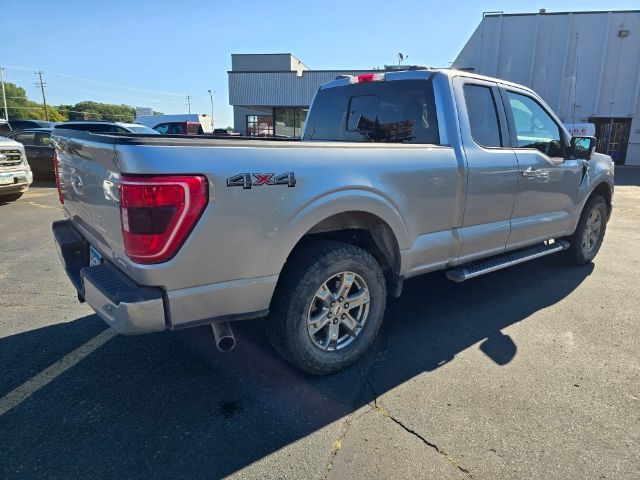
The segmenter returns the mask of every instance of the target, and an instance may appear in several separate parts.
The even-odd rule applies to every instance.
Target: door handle
[[[532,167],[528,167],[528,168],[522,171],[522,176],[525,177],[533,177],[537,178],[540,177],[548,178],[549,174],[548,170],[539,169],[535,169]]]

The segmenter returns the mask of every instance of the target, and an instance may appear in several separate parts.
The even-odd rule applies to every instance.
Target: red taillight
[[[147,264],[164,262],[173,257],[191,231],[206,206],[208,199],[208,185],[206,177],[197,175],[187,176],[165,176],[143,177],[122,176],[120,184],[120,202],[121,222],[125,251],[133,261]]]
[[[385,77],[384,73],[372,73],[366,74],[356,76],[350,78],[350,83],[364,83],[380,81],[384,81]]]
[[[60,177],[59,166],[59,159],[57,153],[54,153],[53,161],[54,165],[54,172],[56,184],[57,189],[59,198],[61,204],[64,204],[64,198],[62,190]]]

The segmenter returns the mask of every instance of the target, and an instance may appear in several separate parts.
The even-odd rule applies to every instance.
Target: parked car
[[[51,139],[52,128],[37,128],[31,129],[15,131],[8,135],[8,137],[20,143],[24,146],[29,163],[36,180],[46,179],[50,179],[54,178],[54,164],[53,160],[55,152]]]
[[[19,119],[17,120],[11,120],[10,123],[13,130],[20,130],[38,128],[54,128],[55,122],[48,121],[42,120],[27,120]]]
[[[94,133],[125,133],[148,134],[158,134],[158,132],[143,125],[133,123],[98,121],[69,121],[57,124],[55,128],[61,129],[82,131],[86,131]]]
[[[214,129],[213,133],[214,135],[229,136],[240,136],[240,132],[230,131],[225,129],[219,128],[221,129]]]
[[[296,367],[313,374],[332,373],[356,362],[371,346],[382,323],[387,297],[400,295],[404,279],[442,269],[450,280],[458,282],[560,251],[574,265],[591,262],[600,248],[612,207],[614,165],[609,156],[596,153],[594,137],[571,137],[557,117],[537,94],[523,86],[462,71],[429,69],[414,71],[382,72],[338,79],[321,86],[312,104],[300,142],[186,137],[106,136],[64,131],[55,134],[59,163],[59,194],[69,220],[54,222],[53,230],[64,267],[80,295],[110,326],[123,333],[132,334],[210,324],[219,349],[234,347],[231,321],[269,316],[266,325],[274,348]]]
[[[10,133],[12,129],[8,121],[4,119],[0,119],[0,136],[5,136]]]
[[[169,114],[167,115],[145,115],[137,116],[135,122],[149,127],[157,131],[162,134],[187,134],[191,135],[200,134],[210,134],[214,131],[211,117],[206,114]]]
[[[0,137],[0,203],[4,203],[14,201],[21,197],[28,189],[33,180],[32,174],[23,145],[11,139]]]

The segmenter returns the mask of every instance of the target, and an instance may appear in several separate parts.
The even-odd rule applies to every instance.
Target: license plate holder
[[[14,174],[12,173],[0,173],[0,185],[4,185],[16,183],[14,181]]]
[[[89,245],[89,266],[91,267],[95,266],[100,265],[103,263],[103,257],[101,253],[91,245]]]

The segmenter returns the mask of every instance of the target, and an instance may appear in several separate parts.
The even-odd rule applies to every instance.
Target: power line
[[[156,94],[159,96],[180,96],[185,95],[180,93],[139,88],[99,81],[58,72],[47,70],[47,76],[54,75],[71,79],[127,90],[140,93],[137,95],[131,95],[112,93],[108,93],[87,89],[75,88],[71,86],[61,84],[57,81],[51,82],[44,79],[45,72],[42,70],[32,72],[40,79],[34,85],[40,88],[43,99],[43,103],[46,117],[50,117],[49,107],[52,106],[47,103],[47,95],[52,87],[65,89],[71,91],[93,95],[103,95],[114,98],[127,99],[131,101],[135,99],[136,103],[142,103],[151,101],[160,103],[179,104],[186,105],[176,100],[148,97],[149,94]],[[8,70],[34,70],[30,67],[11,65],[6,65],[4,68]],[[193,95],[187,95],[182,97],[186,99],[189,113],[191,113],[191,104],[193,100]],[[21,97],[9,97],[12,98],[23,98]]]
[[[38,71],[33,73],[39,76],[39,83],[36,83],[36,86],[38,86],[41,88],[42,94],[46,120],[49,121],[49,117],[47,105],[46,101],[46,97],[44,88],[46,84],[47,83],[43,81],[42,76],[44,72],[41,70]]]
[[[105,96],[120,99],[126,99],[133,100],[137,102],[153,102],[165,104],[182,104],[183,101],[154,98],[143,98],[138,95],[138,96],[116,93],[107,93],[103,91],[79,89],[77,88],[71,87],[54,82],[48,82],[48,86],[51,87],[59,88],[70,91],[92,95]]]
[[[157,90],[140,88],[106,82],[87,78],[49,70],[46,72],[50,75],[55,75],[68,78],[100,85],[123,89],[145,93],[173,96],[184,96],[184,93]],[[29,67],[12,65],[6,65],[6,68],[16,70],[33,70],[33,67]]]

